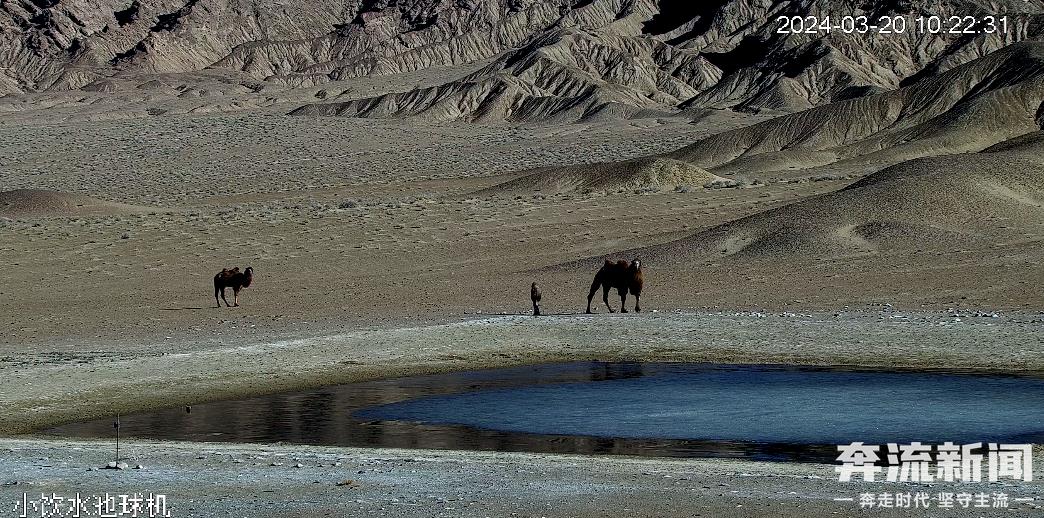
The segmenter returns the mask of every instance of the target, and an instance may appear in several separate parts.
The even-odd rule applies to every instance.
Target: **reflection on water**
[[[295,443],[354,446],[684,456],[730,456],[799,460],[832,460],[836,452],[832,445],[856,441],[906,442],[919,439],[931,442],[997,440],[1029,442],[1044,440],[1044,379],[991,376],[848,372],[801,368],[684,364],[582,362],[414,377],[335,386],[311,391],[213,403],[123,417],[121,431],[129,436],[176,440]],[[107,438],[112,434],[111,419],[55,427],[46,433]]]

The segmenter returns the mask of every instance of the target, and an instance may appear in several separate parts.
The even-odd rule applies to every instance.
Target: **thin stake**
[[[116,432],[116,465],[118,469],[120,456],[119,453],[119,433],[120,427],[119,414],[117,413],[116,419],[114,423],[114,427]]]

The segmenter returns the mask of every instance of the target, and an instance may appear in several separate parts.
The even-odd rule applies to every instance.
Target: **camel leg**
[[[640,293],[634,293],[636,305],[635,308],[635,312],[641,312],[640,305]]]
[[[610,288],[607,284],[603,288],[603,301],[607,308],[610,313],[616,313],[611,307],[608,299]]]
[[[225,302],[226,307],[231,307],[231,306],[228,302],[225,293],[225,289],[223,286],[220,290],[221,299]]]
[[[586,314],[592,314],[591,306],[591,302],[593,298],[597,292],[600,285],[599,279],[597,274],[591,286],[587,299],[587,305]]]
[[[533,304],[533,311],[534,316],[540,316],[540,312],[539,303],[538,303],[534,301]]]
[[[219,287],[215,285],[214,298],[215,296],[216,307],[220,308],[221,307],[221,303],[219,297],[220,289]]]
[[[234,295],[234,306],[237,307],[239,306],[238,301],[238,294],[241,288],[237,287],[233,287]]]
[[[626,307],[626,303],[627,291],[626,289],[617,289],[621,299],[621,313],[629,313]]]

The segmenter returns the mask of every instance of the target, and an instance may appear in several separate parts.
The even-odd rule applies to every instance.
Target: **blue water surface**
[[[1030,441],[1044,436],[1044,380],[1036,378],[929,373],[857,372],[759,367],[690,365],[662,366],[640,375],[626,378],[491,389],[419,398],[357,410],[353,415],[361,419],[405,421],[434,424],[453,424],[506,432],[626,438],[645,438],[803,444],[843,444],[855,441],[874,443],[922,441],[929,443],[991,441]]]

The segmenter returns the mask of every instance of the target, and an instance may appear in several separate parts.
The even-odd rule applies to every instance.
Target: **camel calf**
[[[629,291],[635,298],[635,311],[640,313],[640,297],[644,282],[640,261],[636,258],[632,263],[622,260],[616,262],[606,261],[596,274],[591,286],[588,296],[586,313],[591,314],[591,301],[600,286],[603,291],[603,300],[610,313],[615,312],[608,302],[608,296],[611,288],[615,288],[621,298],[621,312],[627,313],[626,298]]]
[[[533,316],[541,316],[540,307],[540,303],[542,299],[542,295],[541,291],[534,281],[531,286],[531,299],[533,306]]]
[[[238,307],[238,294],[241,289],[251,286],[252,280],[252,267],[247,267],[244,272],[240,272],[239,267],[231,269],[224,269],[214,276],[214,294],[217,307],[221,307],[220,300],[224,300],[226,306],[233,307],[227,301],[225,297],[225,288],[232,287],[234,294],[234,306]]]

